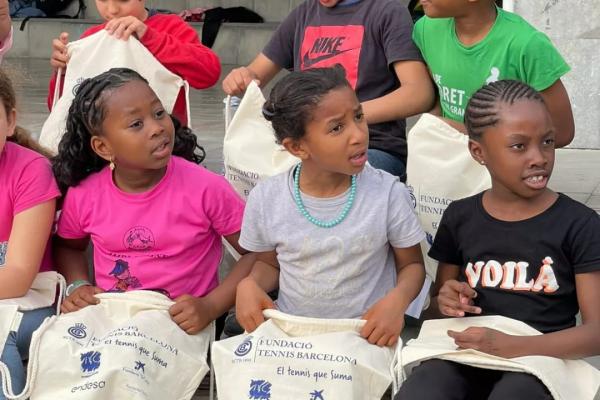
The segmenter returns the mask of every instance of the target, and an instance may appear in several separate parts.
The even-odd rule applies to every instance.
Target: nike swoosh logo
[[[353,50],[355,49],[348,49],[346,50],[338,51],[333,53],[327,54],[313,58],[309,58],[309,52],[305,53],[304,57],[303,58],[303,64],[304,68],[309,68],[313,65],[319,62],[332,58],[349,51]]]

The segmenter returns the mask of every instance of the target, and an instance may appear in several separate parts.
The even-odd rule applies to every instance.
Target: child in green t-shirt
[[[439,91],[439,102],[432,112],[439,115],[460,131],[465,132],[463,121],[465,108],[472,94],[485,84],[504,79],[521,80],[541,92],[557,130],[556,144],[559,148],[570,143],[574,135],[574,125],[571,107],[567,92],[560,79],[570,68],[545,34],[538,31],[521,17],[497,7],[494,0],[463,0],[457,1],[435,0],[421,0],[426,15],[417,22],[413,31],[413,39],[421,51]]]

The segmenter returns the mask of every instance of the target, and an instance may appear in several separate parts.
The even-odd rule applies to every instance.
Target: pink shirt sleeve
[[[11,29],[8,35],[3,42],[0,43],[0,62],[1,64],[4,55],[11,49],[13,41],[13,31],[11,26]]]
[[[87,237],[87,233],[83,230],[81,222],[81,217],[79,213],[79,208],[78,199],[82,193],[72,188],[67,191],[57,225],[57,235],[66,239],[79,239]]]
[[[35,159],[24,168],[18,181],[15,193],[14,210],[15,215],[32,207],[58,197],[60,197],[60,192],[55,181],[50,165],[47,159],[40,157]]]
[[[209,189],[205,193],[204,206],[206,214],[210,219],[214,230],[221,236],[226,236],[237,232],[241,230],[241,226],[245,204],[242,198],[236,193],[228,182],[223,177],[215,175],[213,180],[209,185]]]

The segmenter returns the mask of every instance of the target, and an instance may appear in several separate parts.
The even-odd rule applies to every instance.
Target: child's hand
[[[364,314],[362,318],[368,321],[361,330],[361,336],[367,339],[369,343],[381,346],[394,346],[397,342],[398,338],[404,327],[404,313],[399,306],[403,301],[402,295],[398,290],[394,289],[376,303]]]
[[[141,21],[137,18],[133,16],[125,16],[127,17],[116,18],[111,20],[107,23],[105,28],[110,35],[114,35],[117,39],[128,40],[133,33],[140,41],[145,34],[147,30],[147,26]]]
[[[255,75],[249,68],[243,66],[232,70],[224,79],[222,85],[223,89],[226,94],[234,96],[243,95],[243,94],[250,83],[254,80],[256,80],[257,84],[260,84]]]
[[[214,320],[217,316],[214,315],[213,307],[209,300],[205,297],[196,297],[186,294],[185,294],[175,299],[175,304],[170,307],[169,312],[172,319],[182,330],[191,335],[198,333]]]
[[[67,32],[62,32],[59,37],[53,40],[52,45],[52,51],[50,63],[52,67],[56,70],[60,68],[66,68],[68,61],[68,55],[67,51],[68,37],[69,36]]]
[[[258,326],[264,322],[264,318],[262,312],[265,309],[274,309],[276,308],[273,302],[266,292],[251,278],[247,277],[238,283],[236,294],[236,318],[240,325],[248,332],[254,331]]]
[[[463,317],[466,312],[474,314],[481,314],[482,311],[480,307],[473,306],[473,299],[477,296],[477,292],[470,287],[466,282],[459,282],[455,280],[448,280],[443,285],[439,292],[437,299],[440,312],[444,315],[454,317]]]
[[[511,358],[517,356],[515,352],[515,347],[512,340],[515,337],[493,329],[482,327],[470,327],[463,331],[459,332],[448,330],[447,335],[454,339],[456,345],[462,349],[471,349],[504,358]]]
[[[85,285],[78,288],[71,294],[63,300],[61,307],[61,313],[67,313],[77,311],[87,306],[91,305],[95,305],[99,303],[99,301],[94,295],[99,293],[103,293],[105,291],[98,287],[89,285]]]

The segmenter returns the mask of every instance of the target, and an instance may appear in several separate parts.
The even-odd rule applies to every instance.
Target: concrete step
[[[61,32],[68,32],[71,40],[76,40],[88,28],[101,23],[100,19],[42,19],[31,19],[26,23],[23,31],[19,30],[22,20],[18,19],[13,20],[14,39],[13,46],[7,57],[15,57],[49,58],[51,54],[51,43],[53,39],[58,37]],[[276,22],[268,22],[260,24],[242,23],[224,23],[221,27],[215,43],[212,49],[219,55],[222,64],[246,65],[261,51],[279,24]],[[190,23],[201,38],[202,23]]]

